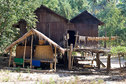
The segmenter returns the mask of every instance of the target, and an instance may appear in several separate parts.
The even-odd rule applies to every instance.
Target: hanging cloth
[[[84,41],[85,42],[86,41],[86,37],[84,36],[79,36],[79,41]]]

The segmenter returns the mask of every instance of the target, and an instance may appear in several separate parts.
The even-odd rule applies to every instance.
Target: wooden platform
[[[71,44],[70,47],[70,49],[68,49],[69,54],[70,52],[69,57],[69,62],[68,60],[69,64],[68,67],[70,71],[72,69],[73,65],[72,61],[71,60],[72,56],[72,52],[87,52],[96,53],[96,61],[95,59],[97,67],[100,71],[100,66],[101,64],[104,68],[105,66],[100,60],[100,53],[107,53],[108,54],[107,63],[107,71],[109,72],[110,71],[111,63],[110,57],[111,59],[111,54],[110,49],[103,48],[91,47],[77,48],[73,48],[73,44]],[[86,59],[80,59],[80,62],[82,60],[83,61]],[[75,62],[78,62],[79,58],[78,60]],[[73,59],[72,58],[72,60],[73,60]],[[89,61],[90,61],[90,60],[89,59]]]

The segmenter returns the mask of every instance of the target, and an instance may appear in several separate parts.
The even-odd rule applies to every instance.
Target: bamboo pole
[[[24,59],[23,63],[23,67],[24,69],[25,62],[25,58],[26,50],[27,38],[25,41],[24,52],[23,59]]]
[[[7,51],[18,43],[22,41],[34,33],[33,32],[31,29],[30,31],[23,35],[22,37],[15,41],[4,50],[7,52],[9,52]]]
[[[42,33],[34,29],[32,29],[33,33],[34,33],[38,36],[39,34],[40,36],[41,37],[45,40],[52,44],[54,46],[60,49],[62,53],[66,52],[64,51],[66,50],[61,47],[56,43],[52,40],[50,39]]]
[[[55,49],[55,60],[54,69],[56,72],[56,46]]]
[[[12,52],[12,48],[11,47],[10,52],[9,62],[8,66],[10,67],[11,63]]]
[[[59,46],[59,45],[49,38],[42,33],[36,30],[36,29],[32,29],[24,35],[22,37],[15,41],[9,46],[4,50],[6,51],[7,53],[9,49],[10,51],[10,47],[11,48],[18,43],[24,40],[28,37],[34,34],[37,34],[35,35],[39,36],[50,43],[54,46],[55,46],[63,53],[65,53],[66,49],[63,48]]]
[[[33,44],[33,36],[32,34],[31,46],[31,53],[30,64],[30,68],[32,68],[32,50],[33,46],[32,48]]]

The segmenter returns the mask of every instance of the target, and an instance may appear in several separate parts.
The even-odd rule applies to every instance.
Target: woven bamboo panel
[[[35,59],[40,59],[38,60],[45,59],[54,59],[53,51],[51,46],[47,45],[43,45],[45,46],[36,46],[36,48],[34,56]]]
[[[16,49],[16,58],[23,58],[24,52],[24,46],[17,46]],[[26,51],[25,58],[30,58],[31,50],[31,46],[26,46]]]

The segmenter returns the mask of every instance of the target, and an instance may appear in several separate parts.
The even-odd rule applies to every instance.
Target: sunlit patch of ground
[[[14,72],[7,70],[0,70],[0,84],[2,83],[5,84],[23,84],[21,83],[26,84],[44,84],[42,83],[47,84],[110,84],[112,83],[117,84],[121,83],[119,84],[125,84],[126,82],[126,72],[122,72],[124,73],[120,75],[115,74],[117,75],[74,75],[70,74],[58,73],[27,73],[29,72],[25,73],[21,72],[22,71],[18,72]]]

